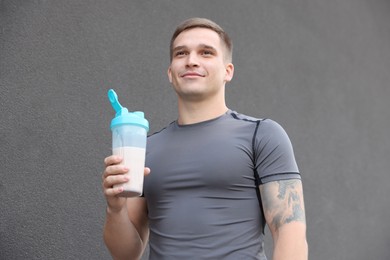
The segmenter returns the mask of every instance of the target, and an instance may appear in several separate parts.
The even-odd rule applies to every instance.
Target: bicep
[[[260,185],[260,191],[262,200],[264,215],[267,223],[272,233],[277,232],[282,225],[294,222],[300,222],[305,224],[305,215],[303,193],[301,180],[297,179],[291,179],[285,180],[274,181]]]

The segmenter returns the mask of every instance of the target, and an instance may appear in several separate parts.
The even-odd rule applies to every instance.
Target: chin
[[[203,100],[207,95],[206,94],[206,93],[198,91],[189,91],[185,92],[178,93],[182,100],[197,101]]]

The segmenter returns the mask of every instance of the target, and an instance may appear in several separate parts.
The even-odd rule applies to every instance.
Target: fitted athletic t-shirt
[[[207,121],[189,125],[180,125],[175,121],[162,130],[148,137],[146,157],[146,166],[151,168],[151,173],[144,180],[144,196],[147,200],[150,234],[150,259],[233,259],[266,259],[264,251],[264,230],[265,222],[262,210],[259,189],[259,185],[272,181],[300,178],[291,143],[284,129],[274,121],[269,119],[257,119],[229,110],[223,116]]]

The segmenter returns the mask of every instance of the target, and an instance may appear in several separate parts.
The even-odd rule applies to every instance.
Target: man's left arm
[[[274,245],[273,256],[273,260],[308,260],[308,247],[306,237],[306,226],[304,202],[302,184],[301,180],[297,179],[290,179],[286,180],[273,181],[260,185],[260,190],[265,218],[272,234]]]

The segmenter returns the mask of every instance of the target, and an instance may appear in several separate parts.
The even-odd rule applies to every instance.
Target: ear
[[[225,67],[225,72],[226,70],[225,77],[226,78],[224,78],[226,82],[230,82],[232,80],[234,73],[234,65],[231,63],[227,63]]]
[[[168,78],[170,83],[172,83],[172,77],[171,68],[170,65],[167,71]]]

